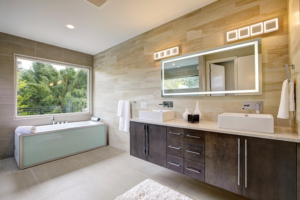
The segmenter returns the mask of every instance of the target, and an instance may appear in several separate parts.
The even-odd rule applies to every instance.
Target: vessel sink
[[[154,121],[162,122],[175,119],[174,118],[175,112],[172,110],[140,110],[139,113],[139,119]]]
[[[224,113],[219,115],[218,116],[218,126],[219,128],[230,129],[248,131],[255,132],[274,133],[274,119],[272,115],[268,114],[252,114],[232,113]]]

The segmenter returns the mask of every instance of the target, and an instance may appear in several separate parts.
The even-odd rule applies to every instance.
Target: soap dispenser
[[[194,114],[198,114],[199,116],[199,120],[201,120],[202,116],[202,114],[200,110],[198,104],[198,100],[196,103],[196,108],[194,112]]]

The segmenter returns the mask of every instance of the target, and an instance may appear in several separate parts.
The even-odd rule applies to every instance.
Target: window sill
[[[78,113],[69,113],[53,114],[38,115],[20,116],[15,116],[14,120],[18,120],[31,119],[48,118],[56,117],[60,117],[64,116],[69,117],[83,115],[81,116],[86,115],[90,115],[93,113],[91,112],[82,112]]]

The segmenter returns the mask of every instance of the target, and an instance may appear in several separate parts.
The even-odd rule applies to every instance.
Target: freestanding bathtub
[[[15,150],[14,152],[15,158],[20,169],[28,168],[29,167],[47,162],[79,153],[98,148],[107,145],[106,129],[106,125],[101,122],[87,121],[77,122],[65,124],[38,126],[36,128],[36,132],[33,134],[25,134],[15,133]]]

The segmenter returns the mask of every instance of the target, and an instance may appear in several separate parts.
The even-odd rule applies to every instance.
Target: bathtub
[[[81,122],[77,122],[65,124],[38,126],[36,128],[36,132],[33,134],[25,134],[15,133],[15,148],[14,152],[15,158],[20,169],[22,169],[30,167],[72,155],[80,153],[101,147],[106,146],[107,144],[106,130],[106,126],[103,122],[86,121]]]

